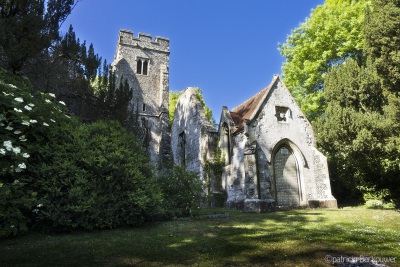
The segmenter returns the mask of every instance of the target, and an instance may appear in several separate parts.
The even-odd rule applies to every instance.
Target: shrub
[[[186,215],[190,215],[196,212],[202,202],[203,194],[203,185],[197,173],[185,170],[185,169],[179,166],[175,166],[171,169],[166,171],[158,177],[160,187],[161,185],[164,200],[163,205],[166,217],[169,217]]]
[[[30,167],[31,157],[34,150],[33,144],[46,144],[46,135],[50,128],[62,120],[69,120],[65,115],[63,105],[55,100],[55,95],[51,94],[33,94],[32,89],[28,81],[22,78],[16,77],[0,69],[0,157],[0,236],[8,236],[26,232],[32,215],[32,210],[36,203],[36,192],[32,190],[32,185],[36,179],[25,176],[26,169]],[[32,133],[37,133],[33,136],[32,137]]]
[[[140,225],[147,219],[160,212],[161,192],[153,175],[149,158],[138,139],[123,128],[119,123],[111,121],[101,121],[90,124],[82,124],[77,120],[66,115],[62,102],[58,102],[55,95],[39,93],[33,96],[30,85],[24,80],[15,78],[0,71],[0,87],[1,91],[0,106],[0,133],[2,137],[0,145],[0,236],[7,236],[25,233],[31,226],[58,231],[67,231],[75,229],[96,229],[109,228],[125,225]]]
[[[54,135],[46,146],[38,147],[34,157],[36,166],[32,170],[29,175],[36,178],[35,189],[38,193],[41,207],[37,213],[38,223],[57,231],[67,231],[75,229],[83,229],[88,230],[95,229],[112,228],[123,225],[140,225],[149,217],[157,213],[161,199],[161,193],[152,174],[152,168],[148,157],[138,140],[118,123],[113,121],[101,121],[90,124],[70,124],[56,132],[61,136]]]

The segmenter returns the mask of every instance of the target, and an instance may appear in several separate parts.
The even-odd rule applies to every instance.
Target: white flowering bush
[[[56,117],[65,116],[63,105],[56,102],[54,94],[33,94],[29,83],[23,79],[17,79],[0,69],[0,236],[14,235],[26,231],[30,220],[29,214],[32,210],[32,207],[36,205],[36,193],[30,189],[31,180],[24,175],[28,167],[32,165],[30,161],[33,150],[32,144],[41,143],[43,138],[50,127],[56,123]]]
[[[162,194],[153,173],[149,158],[139,140],[133,135],[125,130],[119,123],[112,121],[100,121],[89,124],[80,123],[76,118],[67,116],[65,112],[65,102],[57,101],[56,95],[49,93],[32,93],[29,84],[23,80],[4,73],[0,70],[0,237],[21,234],[33,228],[48,231],[69,231],[77,229],[95,229],[112,228],[125,225],[141,225],[148,217],[153,217],[161,211]]]

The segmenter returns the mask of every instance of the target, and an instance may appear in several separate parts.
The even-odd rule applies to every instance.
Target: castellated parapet
[[[169,53],[169,39],[167,38],[156,36],[154,42],[151,35],[143,33],[138,33],[138,37],[134,37],[134,33],[132,31],[123,29],[119,32],[118,44],[117,47],[118,48],[118,45],[123,45],[143,48],[144,49],[155,50],[161,52]],[[115,56],[116,57],[118,53],[118,49],[117,48],[117,52]]]

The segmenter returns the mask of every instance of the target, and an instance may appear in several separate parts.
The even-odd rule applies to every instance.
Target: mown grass
[[[356,256],[395,257],[396,261],[388,266],[400,266],[400,212],[392,210],[375,210],[360,208],[345,208],[334,210],[295,210],[261,214],[245,214],[230,209],[228,218],[185,220],[152,223],[140,228],[131,228],[57,235],[35,234],[0,241],[0,266],[332,266],[325,260],[327,255],[338,256]]]

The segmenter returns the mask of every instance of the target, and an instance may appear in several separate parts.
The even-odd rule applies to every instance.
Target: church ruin
[[[317,150],[314,134],[310,124],[281,80],[279,76],[274,76],[270,85],[245,102],[229,111],[227,107],[222,108],[218,130],[206,119],[203,108],[197,99],[193,88],[188,88],[179,98],[176,109],[171,131],[168,126],[168,97],[169,39],[157,36],[154,41],[150,35],[139,33],[138,37],[134,37],[133,32],[126,30],[120,30],[113,66],[118,79],[126,79],[133,90],[133,104],[138,111],[142,126],[149,129],[149,152],[153,163],[160,165],[163,159],[171,154],[175,164],[182,166],[189,170],[198,172],[201,180],[205,181],[205,165],[207,160],[213,161],[211,152],[217,145],[222,153],[224,164],[221,177],[213,177],[212,187],[224,190],[227,196],[225,205],[251,212],[260,212],[273,210],[277,207],[336,207],[337,203],[331,192],[328,168],[326,157]]]

